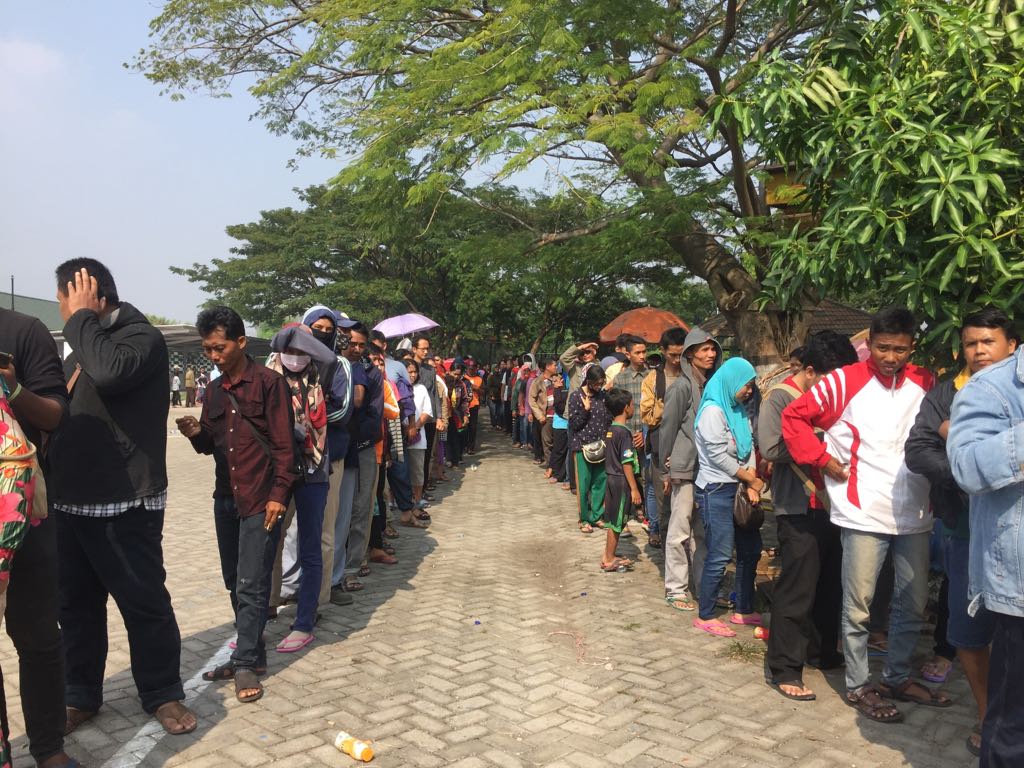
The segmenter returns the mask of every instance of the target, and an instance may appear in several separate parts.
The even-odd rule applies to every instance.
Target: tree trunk
[[[789,351],[803,342],[809,325],[810,314],[773,309],[759,311],[753,305],[761,286],[734,255],[727,250],[697,222],[693,221],[691,231],[667,234],[666,240],[680,256],[693,274],[706,280],[719,309],[729,321],[742,355],[763,375],[787,360]]]

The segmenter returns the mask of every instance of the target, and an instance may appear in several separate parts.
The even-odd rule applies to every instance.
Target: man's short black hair
[[[623,388],[613,387],[606,391],[604,399],[606,407],[613,418],[622,414],[626,409],[633,398],[631,393]]]
[[[663,350],[670,346],[683,346],[685,342],[687,331],[681,327],[672,327],[665,330],[662,335],[660,341],[660,345]]]
[[[1001,329],[1004,333],[1007,339],[1019,343],[1021,339],[1018,332],[1009,316],[1004,311],[992,306],[987,306],[965,317],[960,332],[969,327],[978,328]]]
[[[803,363],[804,361],[804,356],[806,352],[806,345],[802,345],[797,347],[790,351],[789,355],[789,359],[794,359],[798,360]]]
[[[357,322],[348,329],[347,329],[349,333],[358,333],[363,336],[369,340],[370,332],[367,326],[361,322]]]
[[[646,341],[638,335],[628,335],[623,346],[627,351],[631,351],[637,345],[642,345],[646,346]]]
[[[374,330],[370,332],[370,340],[374,343],[383,346],[386,350],[387,346],[387,340],[384,334],[378,330]]]
[[[559,360],[557,357],[551,356],[546,356],[540,359],[540,370],[546,370],[547,366],[553,363],[557,364]]]
[[[63,295],[67,295],[67,283],[75,283],[75,274],[84,268],[88,270],[89,274],[97,280],[98,294],[99,298],[106,299],[107,305],[116,306],[120,303],[116,286],[111,273],[107,267],[97,260],[90,258],[75,258],[64,262],[58,266],[55,272],[58,290]]]
[[[218,329],[223,329],[225,338],[232,341],[236,341],[245,335],[244,323],[240,315],[228,306],[221,305],[208,308],[201,311],[197,317],[196,326],[200,336],[206,338]]]
[[[413,349],[418,348],[419,342],[425,340],[429,342],[429,338],[426,334],[418,333],[412,337],[411,343]]]
[[[849,338],[840,333],[830,330],[826,330],[814,334],[810,336],[806,345],[800,348],[802,353],[799,358],[804,367],[811,366],[816,373],[824,374],[841,367],[858,362],[858,356]]]
[[[404,349],[396,351],[395,358],[399,361],[410,361],[415,360],[412,351]],[[417,369],[419,367],[417,363]]]
[[[625,333],[617,335],[615,344],[617,348],[621,348],[625,347],[631,338],[633,338],[632,334]]]
[[[897,306],[890,306],[881,310],[872,318],[869,331],[870,338],[880,334],[898,335],[909,335],[912,339],[916,336],[918,325],[915,316],[908,308]]]

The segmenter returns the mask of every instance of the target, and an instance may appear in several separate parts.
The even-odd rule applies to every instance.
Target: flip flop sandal
[[[877,687],[881,697],[937,708],[944,708],[952,706],[952,699],[915,682],[909,678],[897,686],[892,686],[882,683]],[[915,685],[925,692],[926,697],[912,695],[906,692]]]
[[[360,577],[368,577],[371,573],[371,568],[367,565],[362,565],[356,574]]]
[[[603,572],[610,573],[618,572],[619,573],[624,573],[631,570],[632,562],[624,559],[617,558],[612,561],[607,563],[601,562],[600,567]]]
[[[382,555],[374,555],[369,557],[370,562],[391,565],[399,563],[398,558],[386,553]]]
[[[428,526],[415,518],[407,521],[400,520],[398,524],[405,527],[415,528],[422,529],[426,529]]]
[[[980,741],[981,739],[981,724],[979,723],[973,727],[971,734],[966,738],[965,745],[970,754],[976,757],[980,757],[981,751]],[[978,742],[976,745],[973,739],[974,735],[978,737]]]
[[[422,522],[430,522],[432,518],[431,518],[430,514],[424,511],[417,512],[419,513],[414,513],[414,517]]]
[[[365,586],[354,577],[346,577],[343,583],[343,588],[345,592],[355,592],[363,590]]]
[[[730,616],[729,623],[736,625],[760,626],[763,622],[762,617],[759,613],[754,613],[746,615],[735,613]]]
[[[867,687],[857,692],[848,692],[844,698],[849,705],[857,709],[860,714],[875,722],[888,724],[902,722],[903,714],[893,705],[883,700],[878,690],[871,687]]]
[[[592,526],[588,523],[580,523],[578,527],[581,532],[585,534],[592,534],[594,530]]]
[[[400,534],[389,524],[386,528],[383,534],[385,538],[392,539],[396,539],[400,537]]]
[[[166,707],[177,705],[181,707],[186,712],[190,711],[180,702],[174,701],[164,703],[154,711],[154,717],[160,724],[168,735],[176,736],[181,735],[185,735],[195,731],[198,726],[198,719],[189,727],[183,727],[182,730],[173,730],[168,726],[167,721],[173,721],[180,725],[180,717],[166,716],[161,718],[160,711]]]
[[[717,637],[728,638],[736,637],[736,632],[728,627],[720,621],[716,620],[703,620],[699,618],[695,618],[692,625],[696,628],[707,633]]]
[[[279,653],[294,653],[299,651],[311,644],[315,639],[314,634],[309,634],[304,637],[294,639],[290,636],[283,639],[278,645],[275,650]]]
[[[262,698],[264,691],[263,687],[255,673],[249,669],[239,669],[235,677],[236,698],[239,702],[246,703],[254,702]],[[258,691],[243,697],[243,691]]]
[[[780,683],[769,682],[769,686],[773,688],[788,699],[796,701],[812,701],[816,700],[816,696],[813,692],[806,694],[795,694],[785,691],[781,686],[785,685],[802,688],[806,688],[802,680],[792,682]]]
[[[385,545],[382,549],[385,553],[392,556],[396,554],[396,550],[393,546]]]
[[[945,663],[939,662],[938,657],[923,665],[921,669],[921,674],[922,678],[930,682],[940,684],[945,683],[952,669],[953,664],[951,660],[943,659]]]
[[[667,604],[674,609],[682,611],[695,611],[697,606],[695,601],[689,595],[670,595],[665,598]]]

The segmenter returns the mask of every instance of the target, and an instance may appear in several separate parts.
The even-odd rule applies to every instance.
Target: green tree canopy
[[[872,4],[873,14],[844,5],[822,31],[806,60],[795,63],[779,57],[764,71],[763,80],[723,108],[734,119],[762,127],[759,138],[783,160],[795,165],[807,186],[806,203],[817,225],[796,228],[777,244],[780,256],[763,281],[769,298],[785,304],[810,284],[832,292],[869,291],[914,308],[929,325],[925,339],[930,355],[942,360],[957,344],[957,329],[964,315],[986,304],[995,304],[1020,319],[1024,316],[1024,264],[1021,228],[1024,223],[1024,124],[1019,117],[1024,77],[1024,4],[1019,0],[888,0]]]
[[[239,76],[255,78],[250,90],[260,101],[259,115],[274,130],[296,136],[305,152],[357,154],[341,179],[373,191],[393,189],[394,178],[414,178],[405,198],[410,204],[434,206],[451,195],[475,195],[463,182],[468,169],[487,165],[505,175],[543,161],[583,208],[568,226],[526,229],[535,244],[582,242],[622,224],[632,246],[657,242],[674,254],[675,264],[706,281],[718,306],[729,315],[746,354],[757,363],[773,363],[804,329],[799,317],[779,306],[758,314],[752,306],[774,261],[761,233],[767,211],[756,185],[757,148],[747,141],[754,127],[715,106],[734,97],[773,52],[798,57],[820,19],[820,3],[773,0],[472,0],[468,2],[399,0],[171,0],[151,25],[155,43],[140,54],[135,64],[174,95],[197,85],[223,94]]]

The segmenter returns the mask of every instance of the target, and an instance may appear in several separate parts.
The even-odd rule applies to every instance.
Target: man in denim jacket
[[[970,496],[971,547],[969,561],[969,612],[973,614],[982,606],[996,614],[996,626],[991,653],[987,710],[982,733],[981,768],[1024,765],[1024,701],[1019,694],[1024,685],[1024,351],[1018,349],[1014,355],[975,374],[954,399],[947,450],[955,480]]]

